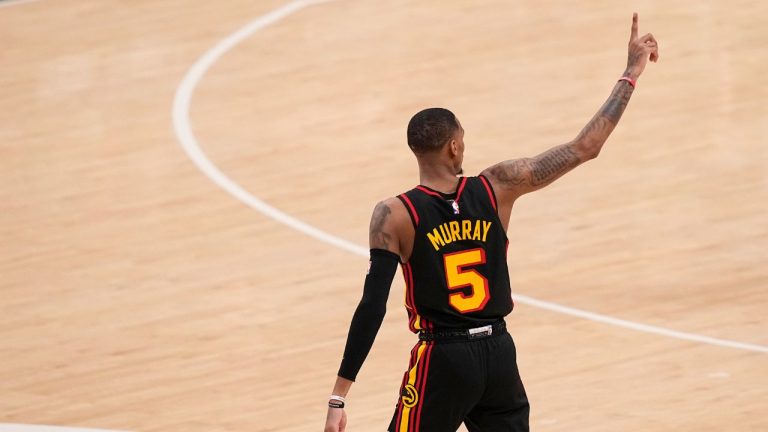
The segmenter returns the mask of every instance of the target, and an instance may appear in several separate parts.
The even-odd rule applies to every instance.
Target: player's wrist
[[[636,82],[642,72],[638,68],[628,67],[624,72],[622,75],[623,78],[628,78]]]
[[[623,76],[619,78],[618,81],[621,82],[623,81],[628,83],[633,89],[636,87],[636,80],[625,76]]]
[[[334,408],[343,409],[345,406],[345,398],[341,396],[334,394],[332,394],[329,398],[328,404],[329,408]]]

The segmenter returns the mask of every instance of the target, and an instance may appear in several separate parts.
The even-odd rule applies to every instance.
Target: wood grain
[[[132,2],[71,0],[64,2],[39,1],[0,9],[0,180],[0,422],[52,424],[143,431],[319,431],[351,316],[360,294],[367,261],[306,237],[245,207],[205,178],[183,154],[172,131],[170,115],[173,93],[188,67],[210,47],[251,20],[283,4],[274,0],[217,2],[166,0]],[[273,205],[328,232],[364,245],[372,205],[417,183],[416,166],[405,143],[405,125],[412,114],[425,106],[447,106],[458,115],[466,131],[465,171],[472,174],[503,159],[532,155],[572,138],[606,98],[623,67],[632,10],[620,2],[596,2],[577,10],[548,1],[337,1],[308,8],[242,42],[213,66],[193,96],[191,116],[194,131],[209,158],[241,185]],[[704,335],[768,345],[768,181],[766,55],[765,4],[758,2],[649,1],[640,4],[640,32],[652,31],[661,44],[661,61],[648,67],[621,122],[599,158],[516,204],[510,226],[510,266],[514,292],[616,317]],[[691,343],[617,328],[520,305],[507,320],[518,345],[520,366],[532,404],[532,428],[538,431],[590,430],[757,431],[767,430],[768,358],[763,354]],[[350,430],[383,430],[388,423],[413,336],[407,332],[398,277],[383,328],[349,398]]]

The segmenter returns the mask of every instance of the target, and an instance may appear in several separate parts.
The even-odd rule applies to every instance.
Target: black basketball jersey
[[[411,257],[402,266],[406,287],[406,307],[409,317],[409,327],[414,332],[424,329],[471,328],[493,323],[510,313],[513,307],[506,256],[508,240],[498,215],[495,195],[486,177],[460,177],[456,192],[448,195],[420,185],[398,197],[408,210],[415,229],[415,235]]]

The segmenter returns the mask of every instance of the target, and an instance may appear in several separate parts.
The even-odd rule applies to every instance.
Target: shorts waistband
[[[465,329],[444,329],[422,330],[419,333],[419,340],[424,341],[446,342],[450,341],[454,342],[459,341],[468,341],[486,338],[506,333],[506,325],[505,321],[501,320],[491,324],[475,328]]]

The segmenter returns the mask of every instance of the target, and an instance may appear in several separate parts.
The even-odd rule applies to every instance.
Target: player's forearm
[[[617,82],[610,96],[600,109],[581,131],[577,137],[570,143],[583,161],[597,157],[606,141],[618,123],[626,107],[633,92],[634,88],[629,82],[622,80]]]
[[[354,382],[374,342],[386,312],[386,304],[392,282],[400,260],[399,256],[389,251],[381,249],[371,249],[371,258],[369,271],[366,276],[362,298],[353,316],[346,342],[343,358],[337,375]]]
[[[372,347],[385,315],[386,311],[386,295],[373,298],[365,296],[358,306],[351,322],[343,357],[338,373],[342,377],[354,381]]]
[[[346,397],[353,383],[351,380],[344,378],[338,375],[332,391],[332,395],[338,395],[336,396]]]

